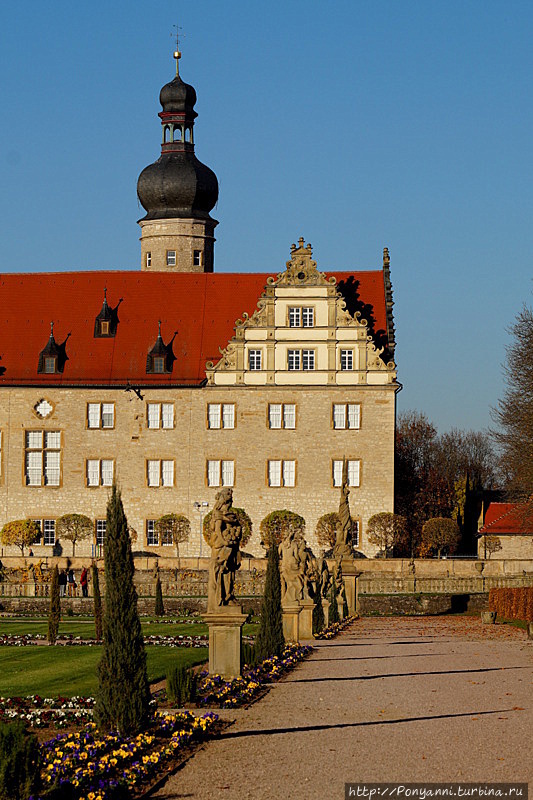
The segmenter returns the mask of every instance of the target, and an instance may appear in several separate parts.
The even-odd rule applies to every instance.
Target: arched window
[[[166,143],[169,141],[169,126],[167,125],[165,125],[163,129],[163,142]]]
[[[192,135],[191,128],[187,127],[185,131],[185,141],[187,142],[191,142]]]
[[[180,126],[175,125],[173,131],[173,141],[176,142],[181,142],[182,138],[182,131],[181,126]]]

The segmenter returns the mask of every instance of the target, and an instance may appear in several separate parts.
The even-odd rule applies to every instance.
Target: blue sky
[[[332,3],[291,0],[265,3],[204,1],[200,3],[145,2],[27,2],[4,7],[0,42],[2,56],[0,158],[3,271],[138,269],[140,257],[136,180],[142,168],[158,158],[160,145],[158,90],[174,75],[172,31],[177,20],[183,30],[181,74],[198,92],[195,138],[198,157],[216,171],[220,185],[215,263],[217,271],[280,271],[288,257],[290,244],[301,235],[312,243],[320,269],[378,269],[384,245],[390,247],[397,333],[397,360],[402,389],[397,407],[423,410],[442,432],[451,427],[481,429],[490,425],[490,410],[502,392],[507,329],[524,302],[532,302],[533,190],[531,179],[533,107],[531,100],[533,16],[532,2],[478,0],[349,0]]]

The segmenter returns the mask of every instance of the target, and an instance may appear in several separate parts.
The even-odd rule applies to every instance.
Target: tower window
[[[254,371],[258,371],[262,369],[262,360],[261,356],[262,356],[261,350],[249,350],[249,370]]]
[[[54,374],[56,371],[56,364],[57,362],[56,357],[46,357],[44,360],[44,372],[48,374]]]
[[[200,250],[194,250],[193,253],[193,266],[197,267],[202,265],[202,251]]]
[[[165,373],[165,361],[164,357],[154,357],[153,362],[153,372],[158,374]]]
[[[344,371],[353,370],[353,354],[354,356],[353,350],[340,350],[340,362],[341,370]]]
[[[146,266],[147,268],[151,267],[152,263],[152,259],[151,252],[147,252],[146,255]]]
[[[288,314],[289,327],[314,327],[314,307],[289,307]]]
[[[167,266],[176,266],[176,251],[172,250],[168,250],[166,254],[166,260]]]

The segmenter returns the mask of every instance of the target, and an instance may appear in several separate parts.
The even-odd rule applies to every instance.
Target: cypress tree
[[[325,620],[324,611],[322,603],[322,599],[320,591],[320,587],[318,587],[316,594],[314,598],[315,602],[315,606],[313,610],[312,625],[313,633],[320,633],[324,629],[325,625]]]
[[[157,576],[155,594],[155,616],[162,616],[165,614],[162,591],[161,582],[159,574]]]
[[[56,564],[52,572],[50,590],[50,601],[48,619],[48,640],[51,645],[55,644],[58,634],[60,619],[60,610],[59,577],[58,568]]]
[[[99,572],[96,563],[91,566],[93,594],[93,604],[95,628],[95,634],[97,641],[101,641],[103,634],[103,615],[102,602],[99,583]]]
[[[106,585],[106,596],[103,631],[104,635],[103,654],[98,669],[99,684],[94,712],[95,720],[102,730],[115,729],[122,735],[135,735],[149,724],[149,707],[150,693],[147,675],[145,647],[137,607],[137,595],[134,585],[134,567],[128,525],[119,491],[114,483],[108,504],[104,550]]]
[[[280,656],[283,651],[285,644],[283,633],[281,598],[281,586],[278,545],[273,541],[269,547],[260,625],[255,644],[255,655],[258,662],[275,655]]]
[[[330,593],[329,625],[340,622],[340,616],[338,607],[337,594],[337,589],[336,584],[335,575],[332,575],[332,581]]]

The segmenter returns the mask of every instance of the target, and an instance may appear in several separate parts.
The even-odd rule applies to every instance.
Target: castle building
[[[255,529],[246,551],[261,555],[259,523],[271,510],[290,509],[306,518],[308,542],[316,549],[315,529],[318,518],[337,509],[345,460],[352,513],[358,528],[358,551],[371,557],[376,549],[366,539],[367,520],[375,513],[393,510],[396,368],[389,253],[384,249],[382,266],[377,270],[320,272],[310,246],[300,237],[283,269],[274,264],[272,273],[214,273],[215,221],[210,215],[219,195],[216,175],[196,158],[194,146],[195,92],[177,73],[160,91],[162,140],[160,158],[140,173],[137,193],[146,213],[141,220],[141,270],[2,274],[0,286],[3,307],[0,357],[0,523],[30,517],[40,521],[42,538],[33,548],[35,555],[52,554],[56,539],[56,519],[67,513],[82,513],[94,520],[94,539],[78,545],[77,554],[97,553],[104,540],[106,504],[112,481],[119,482],[130,526],[138,533],[134,549],[163,556],[175,554],[171,541],[160,541],[154,521],[171,511],[189,518],[192,530],[188,542],[180,546],[180,555],[208,555],[200,524],[221,486],[233,486],[235,505],[246,509]],[[18,553],[16,548],[2,548],[3,555]]]

